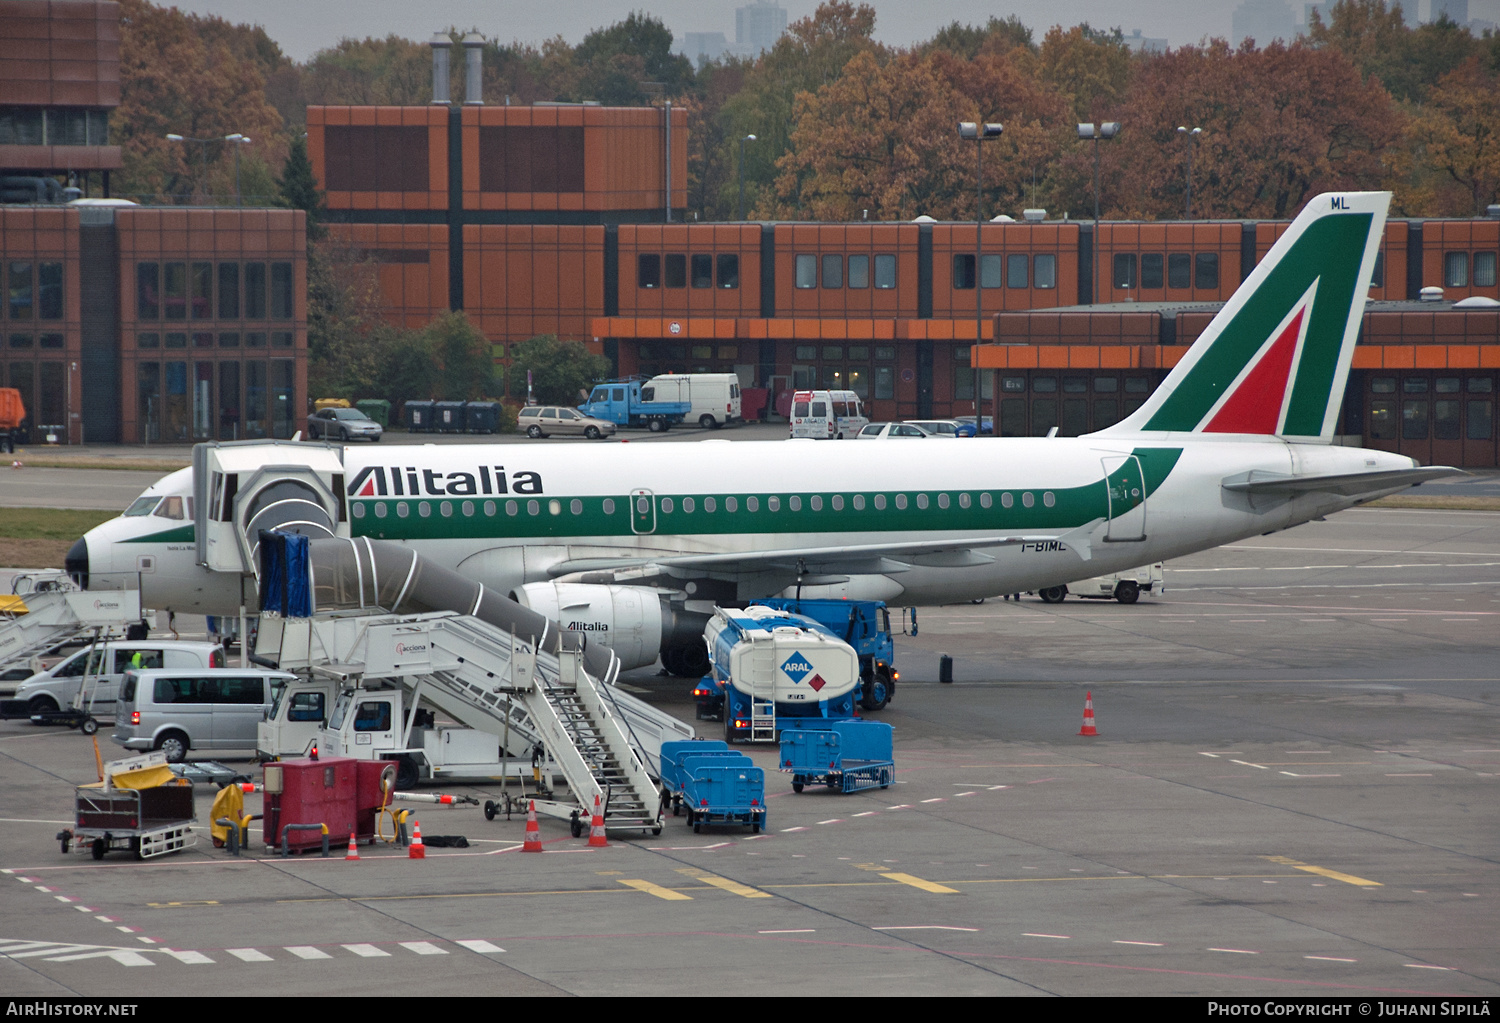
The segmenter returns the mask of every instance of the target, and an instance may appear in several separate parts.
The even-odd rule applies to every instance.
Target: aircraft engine
[[[566,583],[531,583],[512,590],[511,597],[520,604],[560,623],[564,629],[586,633],[592,641],[609,646],[622,661],[622,670],[652,665],[660,654],[668,669],[676,673],[696,667],[695,651],[704,650],[702,633],[709,616],[674,607],[666,593],[645,587]]]

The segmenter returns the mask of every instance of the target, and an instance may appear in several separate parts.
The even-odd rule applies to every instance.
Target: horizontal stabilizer
[[[1223,489],[1239,493],[1293,495],[1317,492],[1352,497],[1393,492],[1431,480],[1464,474],[1462,470],[1451,467],[1431,466],[1368,472],[1324,475],[1296,475],[1257,470],[1229,477],[1222,481]]]

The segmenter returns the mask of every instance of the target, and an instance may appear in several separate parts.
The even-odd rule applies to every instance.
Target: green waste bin
[[[372,420],[376,422],[383,428],[388,428],[390,424],[391,401],[383,399],[363,399],[355,402],[355,407]]]

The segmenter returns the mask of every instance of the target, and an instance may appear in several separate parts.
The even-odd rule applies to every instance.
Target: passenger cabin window
[[[1114,261],[1113,286],[1119,289],[1132,289],[1138,286],[1136,277],[1137,259],[1136,254],[1115,254]]]
[[[1004,262],[999,254],[983,255],[980,264],[980,284],[983,289],[1000,288],[1002,284]]]
[[[740,287],[739,272],[739,256],[735,254],[718,254],[717,259],[717,284],[719,288],[736,288]]]
[[[685,288],[687,283],[687,263],[685,254],[667,254],[664,258],[664,285],[668,288]]]
[[[1467,252],[1450,252],[1445,254],[1444,261],[1444,287],[1467,287],[1469,283],[1469,257]]]
[[[708,289],[713,287],[713,256],[706,254],[694,254],[691,258],[691,286],[695,289]]]
[[[1195,281],[1194,285],[1195,289],[1214,290],[1218,289],[1220,283],[1219,268],[1219,257],[1217,253],[1198,253],[1195,257]]]
[[[850,255],[848,261],[848,288],[853,289],[867,289],[869,285],[869,255]]]
[[[659,288],[661,284],[661,257],[657,254],[641,254],[638,258],[638,287],[643,289],[652,288]]]
[[[795,258],[795,288],[800,289],[811,289],[817,286],[817,256],[813,254],[797,254]]]
[[[1007,288],[1023,289],[1028,286],[1028,257],[1024,254],[1011,254],[1006,257],[1006,284]]]
[[[953,289],[958,290],[969,290],[975,288],[975,263],[973,254],[956,254],[953,258]]]
[[[1034,257],[1033,287],[1040,289],[1053,289],[1057,287],[1056,265],[1056,256],[1052,254],[1039,254]]]
[[[894,289],[896,285],[896,257],[892,254],[876,254],[875,259],[875,289]]]
[[[1495,287],[1497,282],[1497,252],[1476,252],[1473,257],[1473,287],[1491,288]]]
[[[1159,289],[1163,287],[1164,262],[1162,253],[1145,253],[1140,256],[1140,287],[1144,289]]]
[[[835,254],[827,254],[822,257],[822,287],[826,289],[841,289],[843,285],[843,260],[841,255]]]
[[[1176,289],[1188,289],[1191,285],[1191,255],[1186,253],[1172,253],[1167,255],[1167,286]]]

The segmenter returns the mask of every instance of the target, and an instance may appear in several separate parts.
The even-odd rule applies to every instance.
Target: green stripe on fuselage
[[[187,525],[152,534],[121,540],[122,543],[179,543],[195,541],[195,526]]]
[[[1115,515],[1131,510],[1162,485],[1181,455],[1181,448],[1141,448],[1134,451],[1145,474],[1144,494],[1129,497],[1132,462],[1096,481],[1073,488],[934,489],[930,490],[743,492],[728,493],[654,492],[654,528],[640,534],[661,535],[921,533],[954,531],[1015,532],[1057,532],[1107,517],[1111,507],[1106,487],[1116,485]],[[630,495],[562,497],[358,498],[350,500],[352,535],[393,540],[633,536]],[[683,511],[684,499],[692,499],[694,512]],[[716,510],[705,510],[710,499]],[[780,505],[771,511],[772,498]]]

